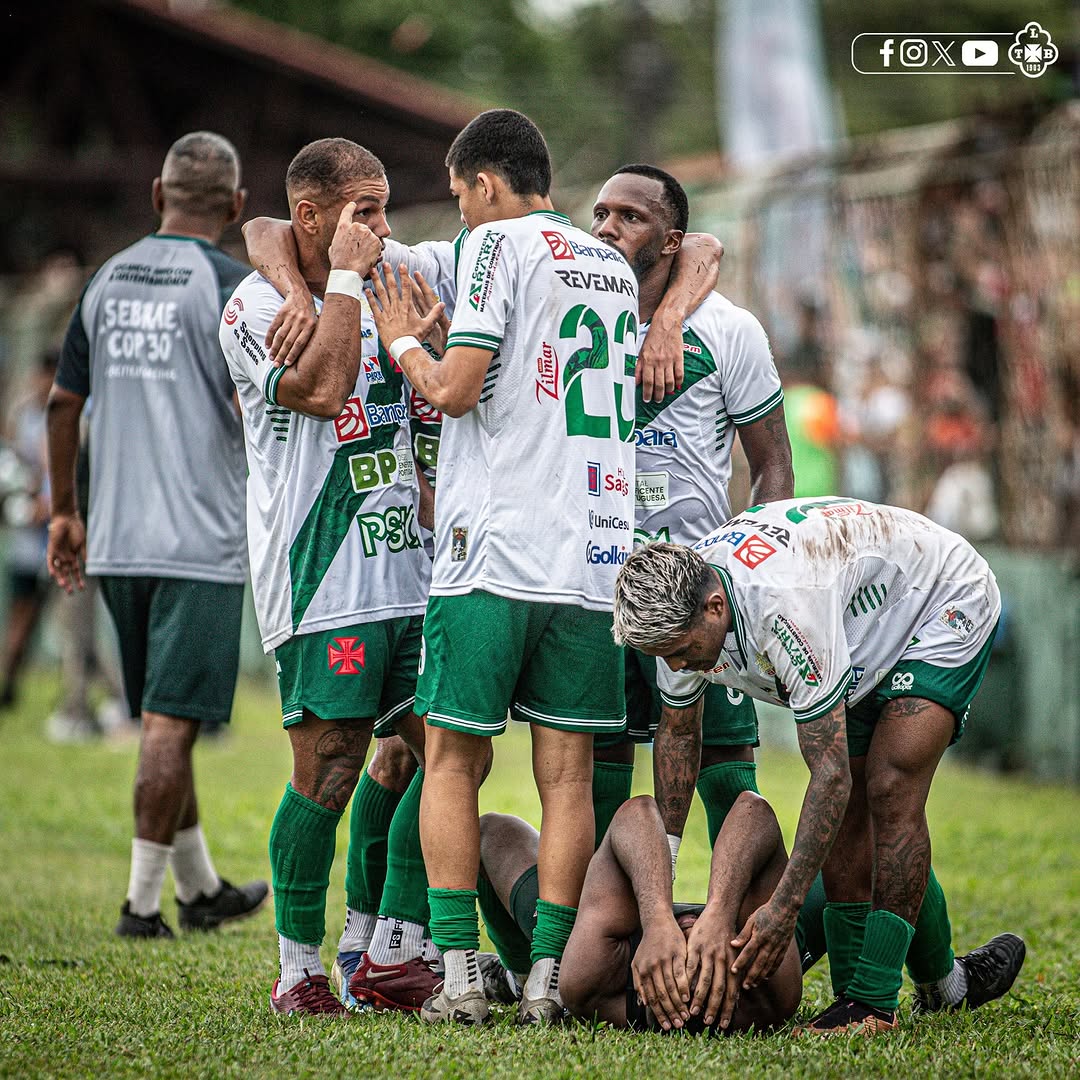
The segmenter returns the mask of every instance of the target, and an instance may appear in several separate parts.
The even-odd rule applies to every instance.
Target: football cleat
[[[370,1005],[377,1011],[395,1010],[415,1013],[436,991],[442,980],[433,972],[431,962],[415,957],[402,964],[382,965],[373,963],[365,952],[349,980],[348,991],[356,1001]]]
[[[490,1002],[507,1005],[516,1004],[520,999],[520,990],[515,990],[516,984],[514,977],[503,964],[498,955],[494,953],[479,952],[477,958],[485,995]]]
[[[369,1007],[367,1003],[359,1001],[352,995],[349,989],[349,981],[359,965],[364,953],[356,951],[350,952],[338,953],[332,969],[332,979],[338,990],[338,996],[343,1005],[351,1011],[366,1011]]]
[[[177,900],[180,928],[187,931],[200,930],[206,931],[215,929],[223,923],[251,915],[261,907],[269,894],[269,885],[264,881],[255,881],[239,887],[234,886],[222,878],[218,891],[212,896],[201,895],[189,903]]]
[[[792,1034],[797,1037],[807,1035],[821,1037],[860,1035],[869,1036],[883,1033],[898,1027],[896,1011],[881,1009],[842,996],[809,1023],[796,1028]]]
[[[967,989],[964,996],[959,1002],[951,1003],[945,1001],[937,985],[917,986],[912,1007],[913,1016],[929,1012],[958,1010],[966,1006],[970,1011],[1002,996],[1011,988],[1023,965],[1026,954],[1026,945],[1022,938],[1010,933],[1001,933],[982,946],[963,956],[957,957],[957,962],[963,967],[967,980]]]
[[[544,996],[536,998],[531,998],[523,995],[520,1002],[515,1018],[515,1023],[519,1026],[528,1026],[536,1024],[559,1025],[566,1019],[566,1010],[561,1001],[556,997]]]
[[[279,993],[279,980],[275,980],[270,996],[270,1005],[273,1012],[283,1016],[302,1015],[325,1015],[333,1017],[343,1017],[348,1015],[348,1011],[332,992],[327,976],[323,974],[311,976],[305,970],[305,977],[287,992]]]
[[[172,939],[176,935],[164,921],[159,911],[147,916],[140,916],[131,912],[129,902],[125,901],[121,911],[121,916],[114,932],[117,936],[136,939]]]
[[[443,984],[440,983],[436,994],[426,1000],[420,1010],[420,1018],[427,1023],[451,1022],[466,1025],[475,1025],[486,1024],[491,1020],[490,1011],[486,997],[481,990],[469,990],[454,998],[447,997]]]

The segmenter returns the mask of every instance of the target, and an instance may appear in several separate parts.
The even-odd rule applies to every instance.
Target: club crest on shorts
[[[358,638],[354,637],[336,638],[333,643],[328,645],[328,666],[331,672],[336,675],[347,675],[358,674],[365,663],[364,657],[365,643],[361,642],[357,648]],[[333,669],[340,664],[336,671]]]

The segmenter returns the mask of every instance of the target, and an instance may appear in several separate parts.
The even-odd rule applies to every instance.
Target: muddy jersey
[[[993,633],[1002,607],[995,579],[987,563],[966,540],[911,511],[852,499],[826,498],[807,501],[793,499],[751,508],[693,545],[719,575],[731,610],[732,625],[716,668],[708,672],[671,672],[663,662],[657,666],[663,699],[676,707],[694,702],[708,682],[722,682],[764,700],[790,707],[798,723],[823,717],[843,701],[853,705],[867,695],[902,657],[953,669],[973,660]]]
[[[416,519],[417,493],[408,424],[408,388],[401,371],[380,352],[375,327],[367,309],[362,316],[362,356],[355,389],[339,417],[328,421],[295,412],[278,403],[277,386],[286,370],[269,363],[263,341],[283,298],[266,279],[254,272],[241,283],[224,309],[219,336],[241,401],[248,461],[247,511],[249,551],[254,597],[264,647],[268,652],[291,636],[423,612],[426,600],[430,565],[420,543]]]
[[[458,271],[458,300],[448,345],[479,348],[492,353],[477,406],[462,417],[444,419],[436,507],[436,547],[432,594],[453,596],[479,589],[515,599],[572,604],[594,610],[611,610],[615,575],[632,545],[633,425],[634,365],[637,349],[637,283],[621,254],[597,242],[556,212],[544,211],[519,218],[489,223],[473,231],[465,242]]]
[[[87,572],[94,575],[157,576],[235,584],[242,583],[246,574],[243,501],[244,469],[243,433],[232,402],[233,386],[218,342],[217,329],[225,299],[250,269],[203,240],[154,233],[109,259],[90,281],[73,316],[63,346],[56,381],[61,388],[94,400],[89,413],[90,473]]]
[[[728,492],[735,427],[755,423],[783,401],[783,393],[766,334],[755,316],[714,292],[683,323],[684,379],[682,389],[658,402],[643,402],[640,386],[637,391],[635,434],[636,456],[635,507],[636,541],[664,540],[691,545],[716,523],[731,516]]]

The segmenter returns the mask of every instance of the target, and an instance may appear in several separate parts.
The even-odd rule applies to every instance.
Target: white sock
[[[424,937],[422,942],[420,955],[423,960],[431,964],[436,974],[445,975],[445,967],[442,954],[438,948],[429,937]]]
[[[483,991],[483,983],[479,968],[476,949],[453,949],[446,951],[443,955],[445,966],[444,991],[449,998],[456,998],[470,990]]]
[[[938,981],[936,985],[945,1003],[952,1005],[957,1005],[963,1000],[968,988],[968,981],[965,968],[955,959],[953,969],[948,975]]]
[[[131,913],[143,917],[147,917],[159,912],[161,893],[170,854],[172,850],[171,846],[137,838],[133,838],[127,899]]]
[[[553,999],[563,1004],[558,990],[559,960],[552,958],[542,958],[534,963],[525,984],[523,991],[523,996],[533,999],[544,997]]]
[[[177,899],[184,903],[190,903],[201,896],[208,898],[214,897],[221,888],[221,880],[213,865],[205,838],[200,825],[176,831],[170,863],[176,888]]]
[[[345,925],[338,946],[338,953],[357,952],[366,952],[370,943],[379,917],[376,913],[363,912],[347,907]]]
[[[404,963],[421,955],[424,930],[422,925],[406,920],[379,915],[375,931],[367,950],[372,963],[383,965]]]
[[[279,935],[280,973],[278,993],[284,993],[308,976],[325,975],[318,946],[299,943]]]

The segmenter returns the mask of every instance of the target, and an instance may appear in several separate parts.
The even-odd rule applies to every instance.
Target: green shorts
[[[238,667],[240,629],[244,590],[242,585],[159,577],[103,576],[100,580],[102,593],[118,634],[125,691],[132,717],[147,711],[192,720],[225,723],[230,719]]]
[[[616,745],[626,740],[646,744],[654,739],[661,713],[662,703],[656,676],[657,659],[633,649],[625,649],[625,686],[627,721],[624,730],[617,734],[596,736],[595,745],[602,748]],[[703,693],[702,746],[759,746],[757,715],[753,701],[739,690],[710,682]]]
[[[871,693],[855,705],[848,707],[846,715],[848,749],[850,757],[862,757],[868,752],[875,727],[886,704],[897,697],[918,697],[937,703],[953,713],[956,720],[952,744],[962,737],[970,705],[980,686],[988,666],[996,633],[996,625],[981,650],[974,658],[959,667],[945,668],[920,660],[900,661],[886,673]]]
[[[622,650],[612,641],[612,614],[585,610],[571,605],[520,601],[477,590],[464,595],[430,597],[424,624],[424,653],[417,690],[417,714],[427,713],[429,724],[480,736],[498,735],[506,729],[508,709],[515,720],[578,733],[618,732],[625,719]]]
[[[413,705],[422,640],[422,617],[418,615],[389,619],[296,636],[275,649],[284,728],[300,722],[305,708],[322,719],[339,720],[348,719],[375,720],[374,734],[379,738],[394,734],[394,722]]]

